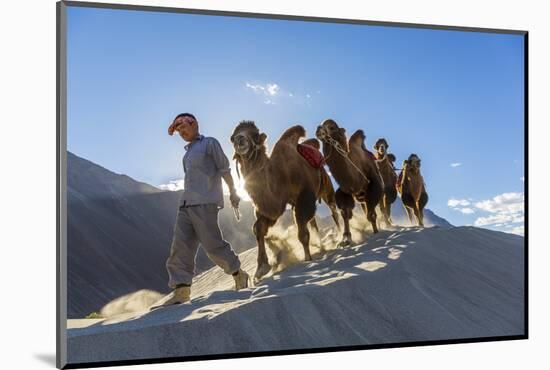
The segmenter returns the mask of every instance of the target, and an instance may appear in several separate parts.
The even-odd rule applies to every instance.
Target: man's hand
[[[168,134],[171,136],[173,135],[175,131],[177,126],[179,125],[174,122],[169,126],[168,130]]]
[[[233,208],[237,208],[239,207],[240,197],[237,195],[235,190],[233,188],[232,191],[230,193],[230,201]]]

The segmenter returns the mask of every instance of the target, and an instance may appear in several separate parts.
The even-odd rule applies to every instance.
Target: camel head
[[[373,148],[377,153],[379,158],[384,158],[387,153],[387,149],[389,148],[389,144],[387,142],[385,138],[381,138],[377,140]]]
[[[316,133],[316,137],[324,143],[328,143],[328,138],[331,138],[341,143],[341,144],[346,142],[345,129],[339,127],[335,121],[331,119],[327,119],[320,124],[317,128]]]
[[[246,158],[251,158],[256,151],[263,149],[265,152],[265,141],[267,137],[266,133],[261,133],[253,121],[241,121],[235,128],[230,138],[235,152],[235,156]]]
[[[406,165],[408,170],[412,172],[418,172],[420,171],[421,163],[421,159],[415,154],[411,154],[405,162],[404,164]]]

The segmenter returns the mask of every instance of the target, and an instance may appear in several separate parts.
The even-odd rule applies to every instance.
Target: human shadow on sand
[[[321,289],[325,286],[348,279],[368,278],[370,274],[376,274],[388,270],[406,254],[408,248],[415,247],[420,236],[429,229],[412,227],[389,231],[382,231],[369,237],[366,241],[354,245],[317,254],[312,261],[303,261],[289,267],[282,271],[269,276],[260,281],[256,286],[238,291],[227,290],[215,291],[193,299],[188,303],[157,309],[149,312],[131,313],[106,319],[84,328],[68,329],[69,337],[108,331],[130,330],[145,327],[196,320],[209,320],[241,306],[253,303],[261,299],[270,299],[284,295],[305,293],[312,289]],[[406,235],[406,241],[401,239]]]

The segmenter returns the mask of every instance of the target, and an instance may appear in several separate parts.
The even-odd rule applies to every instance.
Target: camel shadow
[[[208,320],[232,310],[260,299],[274,298],[291,294],[300,294],[309,289],[321,289],[325,286],[349,279],[369,279],[370,274],[386,273],[405,256],[408,250],[419,245],[418,240],[427,229],[417,228],[406,228],[396,231],[384,231],[371,235],[366,242],[343,248],[328,251],[312,261],[302,261],[267,277],[254,286],[238,291],[226,290],[212,292],[192,299],[190,303],[181,304],[119,318],[114,318],[95,323],[85,328],[69,329],[69,337],[79,335],[93,334],[99,331],[124,330],[147,326],[154,326],[194,320]]]

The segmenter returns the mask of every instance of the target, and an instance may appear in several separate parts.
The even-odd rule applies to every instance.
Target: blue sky
[[[217,137],[229,158],[234,154],[228,138],[238,120],[251,119],[268,135],[268,144],[273,144],[286,127],[301,123],[311,136],[322,119],[333,118],[351,134],[359,127],[366,132],[368,148],[380,137],[386,137],[399,165],[411,152],[422,157],[423,172],[430,198],[428,207],[455,225],[474,225],[521,234],[523,225],[524,159],[523,36],[451,31],[242,18],[68,7],[68,150],[114,171],[157,186],[182,178],[181,158],[184,152],[182,139],[166,135],[167,127],[177,113],[188,111],[198,116],[202,134]]]

